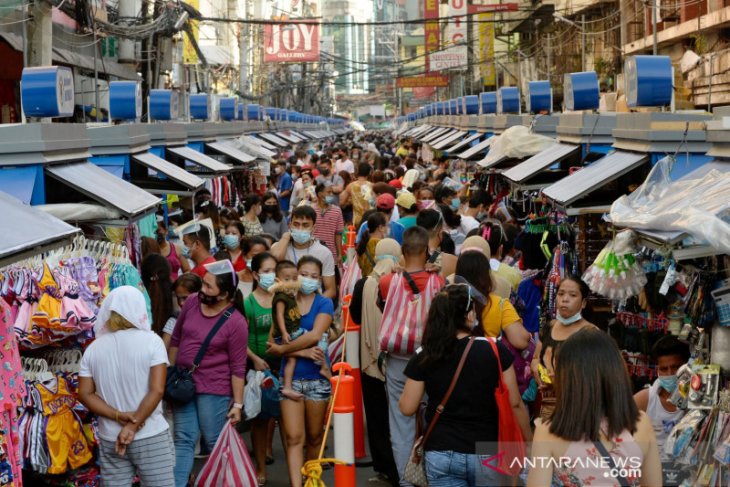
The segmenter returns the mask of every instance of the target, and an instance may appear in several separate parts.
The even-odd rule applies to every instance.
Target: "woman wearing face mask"
[[[226,229],[226,234],[223,238],[223,242],[225,249],[230,254],[230,259],[233,264],[235,271],[240,274],[246,267],[244,253],[241,247],[244,235],[246,235],[243,223],[239,221],[230,222]]]
[[[190,272],[189,260],[179,257],[183,251],[179,246],[170,242],[169,239],[175,235],[173,231],[172,236],[164,220],[158,223],[156,235],[156,239],[160,249],[160,254],[167,259],[171,269],[170,278],[172,282],[182,273]]]
[[[444,204],[450,207],[454,212],[458,212],[461,206],[461,201],[457,194],[455,190],[448,186],[441,184],[435,189],[436,204]]]
[[[261,214],[259,220],[265,233],[273,236],[276,241],[281,240],[282,235],[288,231],[288,224],[283,214],[276,194],[272,192],[266,192],[263,197],[263,205]]]
[[[242,222],[245,228],[245,236],[250,237],[259,235],[265,233],[259,220],[259,216],[262,212],[262,202],[261,197],[255,194],[249,194],[244,201],[244,205],[245,213],[242,219]]]
[[[273,295],[268,291],[275,281],[275,270],[277,262],[272,255],[267,252],[263,252],[253,257],[250,268],[253,274],[254,282],[254,290],[244,301],[245,316],[249,324],[248,349],[248,357],[251,365],[256,371],[272,370],[279,372],[280,360],[267,353],[267,344],[272,325],[272,303]],[[267,452],[271,452],[269,432],[272,428],[274,419],[267,411],[263,410],[253,421],[251,427],[251,438],[257,470],[257,478],[259,485],[264,485],[266,481]]]
[[[590,290],[583,280],[579,276],[568,275],[561,281],[555,298],[556,306],[556,318],[541,329],[540,336],[531,365],[533,375],[542,394],[542,405],[539,416],[544,419],[549,419],[555,407],[556,401],[552,381],[555,376],[554,359],[561,345],[572,335],[585,328],[597,328],[583,317],[582,312],[586,307]],[[543,377],[549,378],[549,383],[542,381]]]
[[[186,487],[193,467],[195,445],[200,435],[208,450],[212,451],[226,421],[230,420],[234,424],[240,422],[246,369],[246,348],[240,345],[248,342],[248,326],[243,313],[242,301],[236,290],[237,276],[230,261],[218,261],[206,265],[202,288],[198,295],[189,297],[183,306],[173,333],[169,355],[170,363],[190,370],[202,344],[213,328],[222,320],[222,325],[213,337],[199,365],[192,374],[196,393],[192,401],[174,405],[175,465],[175,486]]]
[[[314,226],[313,236],[320,241],[330,250],[336,263],[342,262],[342,234],[344,230],[344,221],[342,212],[338,205],[339,197],[333,194],[332,184],[327,183],[321,183],[316,186],[315,191],[317,198],[316,206],[314,208],[318,211],[317,219]]]
[[[377,212],[368,217],[367,222],[367,228],[362,236],[356,250],[358,257],[358,263],[363,275],[367,276],[371,274],[375,265],[375,252],[378,242],[386,237],[387,229],[387,220],[383,213]]]
[[[325,351],[326,343],[325,337],[332,322],[334,310],[332,301],[318,293],[323,264],[314,257],[307,255],[299,259],[297,266],[301,288],[296,297],[297,306],[301,314],[300,326],[306,333],[288,344],[275,344],[271,335],[268,345],[268,352],[272,355],[284,357],[289,356],[298,358],[292,384],[293,389],[304,396],[304,400],[281,399],[282,426],[286,437],[288,467],[291,486],[302,487],[301,469],[304,463],[304,445],[307,445],[306,452],[307,460],[317,459],[323,438],[323,426],[327,407],[331,394],[331,383],[320,374],[322,360],[327,360]]]
[[[265,239],[259,236],[255,236],[244,240],[242,244],[242,258],[245,259],[245,267],[242,271],[238,273],[239,279],[239,283],[238,288],[244,298],[248,297],[254,288],[255,279],[251,269],[253,258],[257,255],[268,251],[269,247]]]

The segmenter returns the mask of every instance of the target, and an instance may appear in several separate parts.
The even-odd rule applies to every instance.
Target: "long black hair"
[[[449,358],[455,353],[458,341],[456,336],[458,331],[469,333],[472,331],[466,317],[471,309],[471,300],[468,285],[453,284],[447,286],[435,296],[431,304],[422,340],[422,351],[419,358],[421,365],[433,365]]]
[[[372,233],[374,233],[380,226],[384,226],[387,222],[384,214],[376,211],[376,212],[369,216],[367,220],[367,228],[361,238],[356,250],[358,255],[362,255],[365,254]]]
[[[268,200],[274,198],[277,202],[276,208],[272,210],[270,214],[266,212],[267,205],[264,204],[262,207],[262,212],[260,216],[259,214],[259,219],[262,224],[266,222],[270,217],[277,223],[281,222],[283,217],[280,206],[279,199],[274,192],[270,191],[265,193],[261,201],[264,203]]]
[[[162,331],[167,321],[173,314],[173,303],[172,299],[173,285],[171,279],[171,268],[167,259],[161,255],[153,253],[146,256],[141,263],[141,277],[144,285],[150,297],[152,316],[152,330],[159,335],[162,335]]]
[[[258,254],[253,257],[251,263],[251,271],[258,273],[263,263],[267,260],[271,259],[277,262],[275,257],[267,251]],[[258,280],[254,279],[253,282],[253,286],[252,290],[256,290],[258,286]]]
[[[488,298],[493,289],[493,285],[490,273],[490,262],[486,255],[477,251],[467,251],[461,253],[456,263],[455,274],[464,278],[477,290]],[[481,317],[485,305],[477,303],[477,314]]]

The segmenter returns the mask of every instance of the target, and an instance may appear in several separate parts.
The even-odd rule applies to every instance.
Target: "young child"
[[[300,324],[301,317],[296,300],[296,295],[299,290],[298,272],[295,264],[286,260],[278,263],[275,270],[276,274],[276,283],[268,290],[275,294],[272,302],[273,320],[273,336],[277,343],[289,343],[305,333],[305,330],[301,329]],[[284,397],[295,400],[299,400],[304,396],[292,390],[292,383],[297,359],[288,357],[285,364],[281,392]]]

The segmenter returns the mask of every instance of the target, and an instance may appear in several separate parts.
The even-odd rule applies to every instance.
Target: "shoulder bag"
[[[206,337],[193,361],[193,367],[189,369],[175,365],[168,366],[164,398],[168,401],[180,404],[191,402],[195,395],[195,386],[193,380],[193,374],[200,365],[210,343],[220,329],[232,314],[235,309],[232,305],[223,313]]]
[[[474,343],[474,337],[471,337],[465,348],[447,391],[436,409],[434,416],[431,420],[425,434],[417,437],[404,471],[403,479],[417,487],[427,487],[428,485],[423,459],[425,446],[435,426],[444,410],[446,404],[454,390],[469,351]]]
[[[611,469],[615,471],[620,471],[617,466],[613,458],[605,447],[600,440],[598,441],[594,441],[594,444],[601,455],[607,462]],[[622,476],[618,476],[616,479],[622,487],[628,487],[631,485],[626,477]]]

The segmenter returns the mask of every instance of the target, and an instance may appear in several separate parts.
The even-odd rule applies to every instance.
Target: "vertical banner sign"
[[[495,41],[494,22],[494,14],[490,13],[482,13],[477,16],[478,21],[479,43],[479,62],[481,78],[484,86],[492,86],[496,85],[495,74],[494,47]]]
[[[439,16],[439,10],[440,0],[424,0],[424,17],[427,21],[425,22],[424,29],[425,57],[425,68],[426,72],[430,71],[430,64],[429,53],[439,50],[440,29],[438,20]]]
[[[466,16],[468,12],[467,0],[448,0],[447,18],[448,18],[444,32],[443,47],[448,48],[443,51],[438,52],[432,55],[431,60],[431,70],[435,71],[452,68],[465,68],[467,64],[468,48],[466,44],[468,27]]]
[[[183,33],[183,64],[197,64],[199,61],[197,53],[193,46],[193,45],[189,38],[187,33]],[[191,19],[190,24],[191,31],[196,42],[198,42],[199,36],[199,28],[198,21],[192,21]],[[196,10],[199,10],[199,0],[188,0],[188,4]]]
[[[264,26],[264,62],[270,63],[277,62],[317,62],[320,58],[320,26],[318,21],[296,19],[290,24],[268,24]]]

